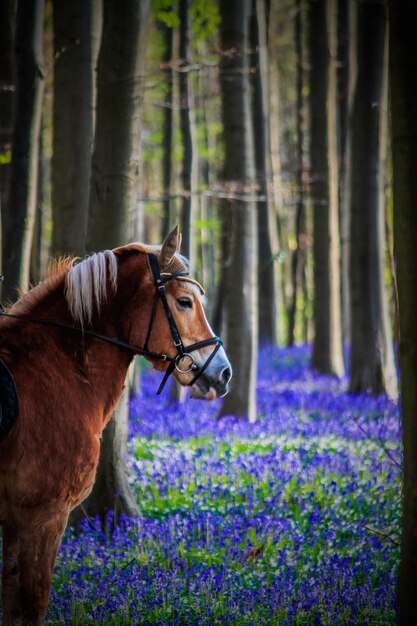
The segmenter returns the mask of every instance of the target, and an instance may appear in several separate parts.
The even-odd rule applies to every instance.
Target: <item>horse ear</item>
[[[179,248],[181,237],[178,231],[178,226],[175,226],[172,230],[166,237],[163,242],[161,248],[158,258],[161,269],[167,268],[169,265],[174,255]]]

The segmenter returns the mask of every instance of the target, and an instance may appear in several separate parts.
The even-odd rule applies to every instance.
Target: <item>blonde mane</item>
[[[79,263],[72,266],[67,274],[65,282],[65,296],[73,319],[82,326],[86,323],[91,324],[93,312],[95,306],[97,311],[100,311],[102,306],[106,302],[108,295],[108,282],[114,294],[117,288],[117,271],[118,267],[115,254],[110,250],[105,251],[93,254]]]

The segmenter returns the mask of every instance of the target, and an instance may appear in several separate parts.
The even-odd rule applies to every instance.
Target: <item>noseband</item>
[[[81,335],[95,338],[154,360],[160,360],[169,363],[162,380],[157,391],[158,396],[162,391],[169,377],[176,370],[181,373],[196,372],[188,386],[192,386],[197,381],[207,368],[217,352],[224,343],[216,335],[185,347],[168,302],[165,290],[165,284],[175,278],[197,284],[189,275],[187,271],[181,271],[169,274],[161,273],[157,256],[152,253],[147,253],[156,291],[153,302],[151,315],[143,349],[123,341],[109,337],[100,333],[45,319],[8,313],[0,303],[0,315],[14,318],[29,322],[47,325],[67,330]],[[159,301],[162,301],[163,306],[177,353],[173,356],[149,350],[149,343]],[[198,365],[191,353],[211,345],[215,347],[202,366]],[[188,365],[182,369],[181,364],[182,359],[188,360]]]

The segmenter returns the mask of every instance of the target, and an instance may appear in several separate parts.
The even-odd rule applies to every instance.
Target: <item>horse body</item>
[[[19,416],[15,426],[0,443],[0,522],[3,526],[3,626],[41,626],[46,611],[55,556],[71,510],[89,494],[93,486],[99,455],[101,433],[111,415],[122,392],[127,369],[133,357],[132,352],[85,334],[67,332],[62,328],[14,318],[2,318],[0,322],[0,356],[13,374],[19,395]],[[99,296],[91,300],[89,311],[91,328],[106,336],[140,346],[144,343],[153,304],[154,286],[147,262],[146,249],[127,247],[114,250],[118,265],[117,290],[112,290],[109,277],[102,279],[104,303],[98,308]],[[68,302],[68,268],[27,293],[10,311],[16,315],[74,325],[74,312]],[[224,391],[230,378],[227,358],[222,350],[210,373],[200,385],[200,397],[213,398],[213,389],[207,379]],[[166,351],[172,341],[163,310],[159,306],[155,316],[151,347],[154,352]],[[196,318],[193,330],[177,313],[177,323],[189,345],[207,334],[207,324],[201,312]],[[193,285],[172,281],[169,305],[175,308],[178,297],[198,299]],[[173,248],[173,231],[161,247],[160,262],[164,260],[164,245]],[[191,373],[175,373],[182,384],[189,384]],[[160,369],[166,368],[166,364],[157,361],[153,364]],[[212,377],[215,369],[222,380]],[[204,357],[205,349],[198,351],[199,357]],[[194,306],[198,314],[199,308],[196,300]],[[85,284],[81,295],[86,297]]]

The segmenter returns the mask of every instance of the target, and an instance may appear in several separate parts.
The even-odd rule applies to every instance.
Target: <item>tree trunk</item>
[[[179,45],[180,68],[179,79],[180,121],[180,126],[183,152],[181,168],[182,194],[181,224],[182,244],[182,253],[189,258],[192,264],[194,261],[192,238],[193,222],[194,218],[193,214],[192,181],[193,174],[192,170],[193,166],[193,146],[190,113],[190,96],[189,73],[186,68],[188,64],[190,4],[190,0],[180,0],[179,5],[180,28]]]
[[[302,10],[301,3],[298,3],[295,19],[295,38],[297,67],[296,72],[296,107],[297,119],[296,123],[297,135],[297,162],[296,185],[297,200],[295,222],[295,229],[296,247],[291,256],[291,276],[292,292],[288,312],[288,322],[287,345],[292,346],[295,340],[297,310],[299,299],[304,297],[306,278],[305,272],[306,260],[306,244],[307,240],[306,225],[305,193],[306,181],[306,170],[304,150],[304,131],[305,125],[303,99],[304,75],[304,67],[302,43]]]
[[[125,244],[136,239],[136,223],[137,191],[139,175],[139,153],[143,87],[144,55],[146,24],[149,7],[149,0],[134,0],[121,4],[115,0],[103,0],[103,11],[102,41],[98,60],[96,125],[92,167],[90,195],[90,211],[87,240],[87,251]]]
[[[53,221],[52,252],[55,256],[68,254],[83,256],[85,252],[88,212],[93,134],[94,87],[97,43],[99,26],[99,0],[88,2],[84,0],[54,0],[53,5],[54,33],[54,79],[53,124],[52,195]]]
[[[173,72],[172,68],[173,58],[173,29],[162,23],[161,27],[163,31],[164,45],[165,46],[163,55],[165,92],[163,118],[163,148],[162,167],[163,201],[162,240],[170,230],[171,226],[171,210],[170,212],[171,198],[172,155],[173,139]]]
[[[42,264],[43,258],[43,235],[45,227],[43,211],[45,183],[45,170],[43,161],[44,155],[43,124],[41,124],[39,139],[39,155],[37,189],[37,193],[35,215],[33,234],[33,238],[31,250],[30,269],[30,284],[36,284],[41,281],[45,274],[42,270],[46,270],[47,266]]]
[[[90,201],[91,212],[88,235],[88,247],[92,250],[115,247],[133,240],[135,236],[136,206],[139,166],[140,126],[142,107],[145,34],[149,2],[142,0],[136,0],[121,4],[116,0],[104,0],[103,33],[98,65],[97,114]],[[103,434],[97,480],[92,493],[86,501],[84,507],[88,514],[99,514],[104,521],[108,510],[115,509],[115,524],[121,513],[136,515],[138,511],[134,496],[130,491],[126,477],[126,461],[125,456],[127,436],[128,404],[128,384],[126,390]],[[71,521],[76,524],[82,514],[78,509]]]
[[[201,259],[200,275],[207,294],[206,312],[208,319],[212,321],[213,308],[215,291],[216,254],[218,250],[218,240],[217,231],[213,232],[213,227],[217,214],[217,208],[211,197],[202,193],[200,197],[200,211],[199,218],[201,222],[200,236],[201,240],[197,257]],[[210,75],[211,71],[203,65],[198,73],[195,103],[195,111],[199,112],[198,126],[205,156],[198,155],[198,173],[197,178],[202,189],[209,190],[213,179],[213,161],[210,157],[210,152],[213,153],[217,138],[212,138],[211,125],[214,118],[217,123],[217,117],[207,105],[207,98],[211,96],[213,82]],[[208,47],[206,42],[200,42],[198,53],[203,58],[208,55]],[[220,332],[220,328],[216,328],[216,332]]]
[[[232,414],[239,416],[247,416],[251,422],[256,419],[256,398],[255,393],[257,357],[257,230],[255,207],[252,197],[254,191],[253,144],[247,53],[248,45],[247,27],[250,1],[240,0],[221,0],[220,7],[222,16],[221,35],[222,54],[220,64],[220,78],[222,101],[222,117],[224,133],[224,179],[225,191],[229,192],[231,199],[224,202],[223,212],[226,216],[226,225],[230,218],[232,225],[230,247],[230,261],[225,280],[226,334],[227,347],[234,369],[234,385],[222,404],[221,415]]]
[[[358,2],[357,7],[357,76],[354,93],[351,128],[351,184],[350,277],[351,320],[350,385],[351,392],[371,391],[376,394],[387,392],[393,399],[398,395],[391,334],[389,325],[387,297],[384,282],[384,176],[383,159],[386,149],[386,102],[384,95],[385,54],[386,10],[383,4]]]
[[[314,316],[315,334],[313,344],[312,367],[324,374],[341,376],[344,371],[341,330],[340,275],[340,243],[338,209],[338,188],[336,124],[336,45],[335,0],[314,0],[309,2],[310,25],[309,44],[311,69],[310,74],[311,138],[310,148],[311,160],[311,190],[313,211],[314,263]]]
[[[282,215],[284,202],[283,201],[283,194],[281,169],[280,142],[280,128],[281,122],[280,118],[279,89],[279,74],[277,61],[270,64],[270,71],[269,75],[270,81],[271,129],[271,159],[274,203],[276,210],[275,218],[276,222],[278,245],[278,250],[276,255],[278,280],[277,291],[278,296],[277,317],[277,333],[279,340],[284,340],[286,329],[287,296],[285,286],[285,265],[283,261],[284,256],[283,251],[284,247],[283,240],[284,242]],[[276,59],[277,55],[273,53],[271,56]]]
[[[272,169],[270,132],[269,121],[270,117],[269,94],[269,66],[267,42],[267,17],[265,0],[252,0],[250,26],[251,70],[252,96],[252,112],[254,132],[254,150],[256,174],[256,191],[261,198],[257,202],[258,252],[258,329],[260,345],[274,345],[277,341],[277,285],[276,256],[278,248],[278,241],[276,219],[272,192]]]
[[[403,486],[401,555],[399,573],[399,625],[406,626],[417,623],[417,425],[416,419],[417,411],[417,258],[416,252],[417,226],[415,171],[415,157],[417,153],[417,135],[416,131],[417,109],[417,79],[415,69],[415,24],[412,17],[414,6],[411,2],[401,3],[390,0],[389,8],[390,57],[389,61],[393,172],[394,234],[399,304],[399,324],[400,328],[399,359],[401,378],[401,406],[404,464]]]
[[[10,180],[7,209],[3,214],[4,222],[4,246],[3,264],[8,269],[2,297],[12,301],[17,298],[17,288],[27,289],[29,283],[30,259],[37,194],[39,137],[41,122],[43,87],[42,52],[42,41],[44,6],[43,0],[20,0],[17,7],[15,45],[16,71],[16,87],[14,103],[14,118]]]
[[[10,158],[12,137],[13,121],[13,93],[14,87],[13,54],[14,14],[15,4],[14,0],[3,0],[0,4],[0,276],[2,273],[2,213],[5,209],[10,171]]]
[[[338,11],[337,88],[338,140],[339,180],[339,206],[341,250],[341,287],[342,309],[342,330],[343,344],[347,346],[350,342],[350,301],[349,278],[349,190],[347,183],[348,179],[348,149],[349,115],[351,101],[349,83],[351,46],[353,47],[351,36],[351,15],[354,10],[354,5],[347,0],[338,0]]]

